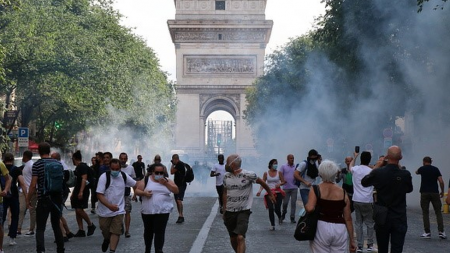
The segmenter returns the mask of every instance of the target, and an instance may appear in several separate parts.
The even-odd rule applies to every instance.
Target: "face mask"
[[[277,164],[273,164],[272,167],[274,170],[277,170],[278,166]]]
[[[121,171],[111,171],[111,176],[114,177],[114,178],[119,176],[120,172]]]
[[[154,178],[157,182],[158,181],[164,177],[164,175],[155,175]]]

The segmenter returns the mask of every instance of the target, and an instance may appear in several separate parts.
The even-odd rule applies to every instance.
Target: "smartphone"
[[[360,149],[360,147],[359,146],[355,146],[355,153],[359,153]]]

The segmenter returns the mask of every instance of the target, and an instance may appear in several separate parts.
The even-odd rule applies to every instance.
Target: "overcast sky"
[[[115,0],[115,6],[124,17],[121,23],[127,27],[135,28],[135,33],[145,39],[149,47],[153,48],[160,60],[162,70],[168,72],[170,80],[176,80],[175,71],[176,67],[174,46],[171,40],[167,24],[167,20],[175,18],[175,8],[173,0]],[[324,5],[320,3],[322,0],[268,0],[266,11],[266,19],[273,20],[274,24],[269,43],[265,54],[267,54],[288,42],[290,37],[291,38],[304,34],[311,29],[314,19],[324,12]]]

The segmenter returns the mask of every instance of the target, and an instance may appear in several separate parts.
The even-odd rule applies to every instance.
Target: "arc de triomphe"
[[[175,149],[183,151],[193,157],[199,157],[205,154],[205,130],[207,116],[216,111],[222,110],[231,114],[235,121],[235,151],[244,156],[252,156],[256,155],[252,133],[244,118],[244,112],[246,108],[245,89],[251,85],[255,78],[263,74],[263,68],[266,46],[270,38],[273,22],[265,19],[266,0],[174,0],[176,9],[176,15],[174,20],[168,20],[168,25],[173,42],[175,46],[177,68],[176,73],[177,83],[176,87],[178,100],[175,131]]]

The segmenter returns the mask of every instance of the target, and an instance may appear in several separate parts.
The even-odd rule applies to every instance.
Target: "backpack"
[[[107,171],[105,172],[106,176],[105,193],[106,191],[110,185],[111,181],[111,171]],[[127,177],[125,173],[126,172],[120,171],[121,174],[123,178],[125,184],[126,186],[127,181]],[[125,187],[125,196],[129,196],[131,191],[130,187]]]
[[[62,194],[64,187],[64,170],[63,165],[59,162],[55,160],[52,160],[48,161],[44,161],[44,183],[43,194],[46,195],[58,194]]]
[[[185,168],[185,172],[184,181],[188,183],[191,183],[194,179],[194,174],[193,170],[189,164],[185,163],[184,162]]]
[[[74,170],[69,170],[71,169],[67,170],[67,175],[66,186],[70,188],[73,187],[75,187],[77,178],[74,172]]]

